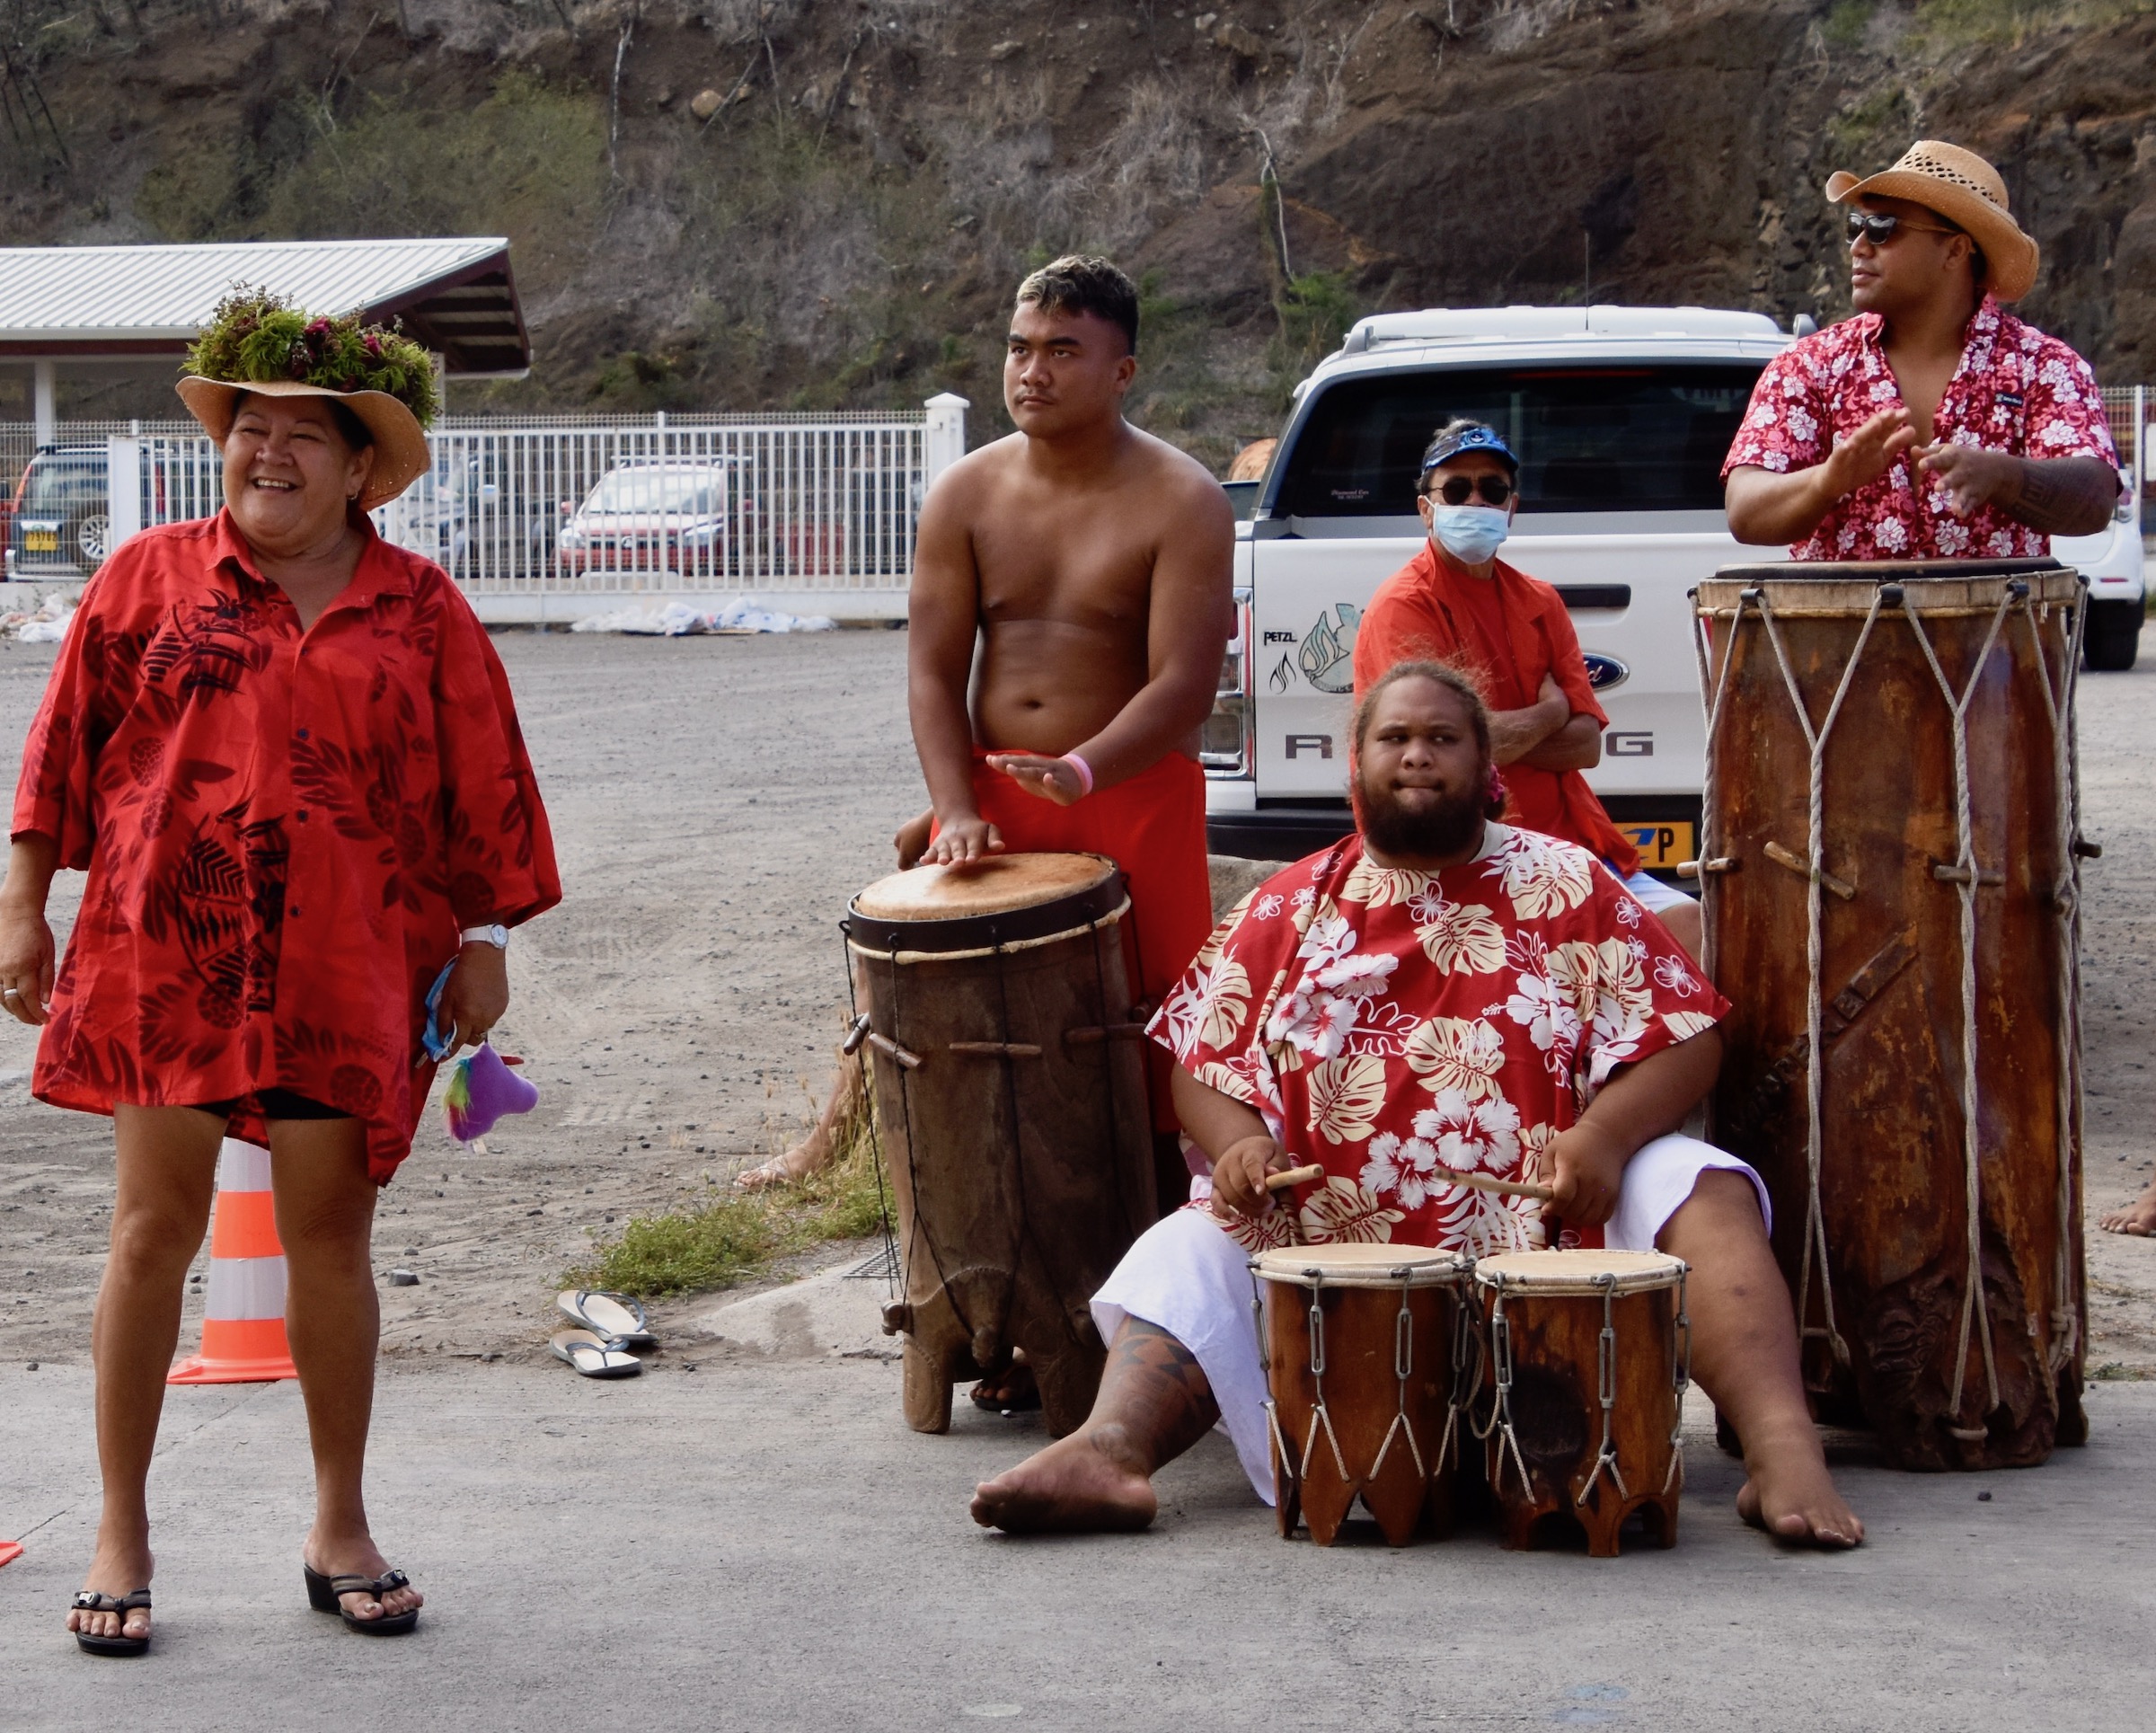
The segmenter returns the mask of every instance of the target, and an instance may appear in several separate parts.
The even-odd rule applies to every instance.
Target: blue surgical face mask
[[[1476,505],[1454,506],[1433,501],[1430,530],[1439,543],[1456,559],[1468,565],[1478,565],[1490,560],[1509,535],[1509,515],[1505,509]]]

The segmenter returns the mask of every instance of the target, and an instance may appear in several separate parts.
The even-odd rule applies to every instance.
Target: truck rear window
[[[1436,429],[1457,417],[1484,421],[1497,429],[1521,459],[1522,512],[1600,512],[1721,508],[1720,471],[1762,364],[1713,366],[1611,366],[1489,370],[1443,369],[1343,379],[1324,388],[1290,452],[1273,514],[1304,517],[1400,516],[1412,512],[1419,455]]]

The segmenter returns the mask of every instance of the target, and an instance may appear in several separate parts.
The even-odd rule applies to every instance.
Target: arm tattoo
[[[2049,535],[2095,535],[2107,522],[2117,497],[2116,474],[2100,459],[2078,456],[2046,460],[2019,459],[2019,486],[2005,510],[2017,521]]]

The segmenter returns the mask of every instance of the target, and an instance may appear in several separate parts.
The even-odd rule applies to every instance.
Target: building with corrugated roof
[[[401,321],[405,332],[438,355],[446,376],[486,378],[520,377],[529,371],[531,350],[503,237],[456,237],[0,249],[0,369],[30,371],[38,444],[50,442],[57,419],[57,383],[63,373],[131,368],[182,357],[219,301],[238,284],[268,289],[314,313],[358,314],[374,323]]]

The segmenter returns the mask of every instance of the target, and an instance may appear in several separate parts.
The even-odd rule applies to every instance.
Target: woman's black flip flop
[[[151,1590],[144,1587],[124,1596],[114,1596],[85,1589],[75,1594],[70,1605],[73,1609],[95,1613],[119,1614],[124,1630],[128,1612],[152,1607]],[[128,1657],[145,1654],[150,1647],[150,1637],[103,1636],[77,1631],[75,1634],[78,1645],[84,1652],[106,1657]]]
[[[315,1611],[338,1614],[349,1630],[370,1635],[384,1636],[407,1633],[415,1628],[420,1609],[416,1607],[398,1614],[364,1620],[343,1607],[340,1596],[362,1592],[379,1602],[385,1594],[411,1586],[409,1578],[400,1569],[391,1569],[378,1578],[359,1575],[325,1576],[302,1562],[309,1603]]]

